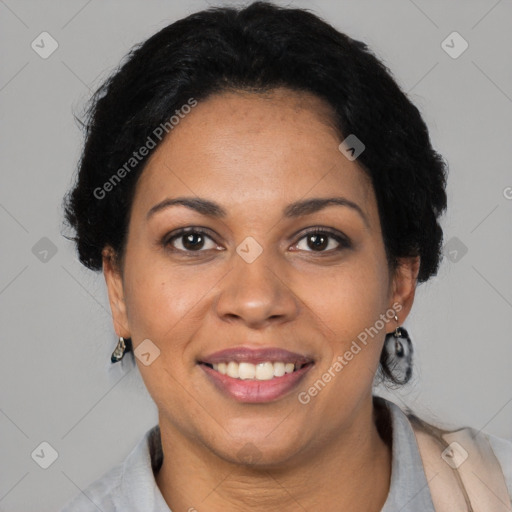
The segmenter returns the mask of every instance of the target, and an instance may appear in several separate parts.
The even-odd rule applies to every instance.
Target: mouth
[[[242,402],[257,403],[272,401],[281,398],[292,391],[314,365],[315,361],[311,357],[291,352],[281,349],[249,349],[241,346],[240,348],[221,351],[196,361],[205,372],[211,381],[223,394]]]
[[[314,362],[296,363],[280,361],[267,361],[254,364],[249,362],[227,361],[219,363],[200,363],[223,375],[227,375],[228,377],[240,380],[252,380],[265,381],[283,377],[284,376],[295,372],[313,363]]]

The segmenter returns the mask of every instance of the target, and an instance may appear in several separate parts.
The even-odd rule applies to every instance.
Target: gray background
[[[108,469],[122,461],[146,430],[157,422],[156,410],[135,368],[124,363],[110,367],[109,358],[115,342],[103,277],[84,269],[76,259],[72,244],[62,237],[61,199],[71,184],[83,139],[71,112],[81,113],[84,102],[135,42],[139,42],[176,19],[208,5],[203,1],[44,1],[0,0],[0,33],[2,53],[0,79],[1,125],[0,252],[0,511],[53,511]],[[385,1],[317,1],[287,2],[295,6],[308,7],[351,36],[365,41],[390,68],[397,80],[425,116],[434,146],[449,161],[449,210],[443,221],[448,249],[438,277],[419,287],[415,307],[406,323],[416,350],[415,379],[405,390],[386,392],[399,405],[409,404],[420,416],[451,426],[466,424],[512,440],[512,344],[509,339],[512,328],[512,220],[511,128],[512,124],[512,4],[510,0],[449,1],[401,0]],[[58,451],[58,459],[45,471],[35,463],[30,454],[45,440]],[[60,46],[48,59],[42,59],[30,46],[42,31],[48,31]],[[449,57],[440,43],[455,30],[469,42],[469,48],[456,59]],[[47,237],[58,252],[43,253],[48,244]]]

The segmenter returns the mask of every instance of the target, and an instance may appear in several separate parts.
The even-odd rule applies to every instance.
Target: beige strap
[[[512,512],[512,508],[502,469],[485,434],[479,433],[473,429],[467,428],[454,432],[441,434],[442,440],[424,430],[421,426],[412,420],[411,424],[415,433],[429,487],[436,512]]]

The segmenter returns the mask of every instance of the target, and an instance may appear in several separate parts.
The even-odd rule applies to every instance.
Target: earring
[[[116,347],[111,356],[111,363],[115,363],[119,361],[123,358],[125,354],[131,350],[131,341],[128,337],[126,340],[122,337],[120,337]]]
[[[386,360],[389,364],[390,370],[395,380],[400,384],[404,384],[408,382],[412,375],[412,363],[413,349],[411,340],[406,329],[398,326],[398,316],[395,314],[394,318],[397,323],[397,326],[394,332],[386,335],[384,347],[386,355]]]

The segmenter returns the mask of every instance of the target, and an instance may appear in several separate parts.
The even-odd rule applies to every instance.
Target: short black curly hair
[[[192,14],[169,25],[131,50],[119,67],[94,94],[87,112],[85,142],[76,183],[63,202],[66,220],[74,230],[79,259],[88,268],[99,271],[102,267],[102,249],[109,244],[121,259],[124,253],[130,209],[136,184],[149,155],[137,159],[130,170],[104,194],[104,185],[110,181],[145,143],[157,127],[169,122],[169,118],[192,98],[200,102],[215,93],[232,90],[263,92],[279,87],[312,93],[330,105],[340,137],[355,133],[366,147],[356,161],[371,179],[377,200],[386,252],[390,266],[395,267],[400,257],[420,256],[419,282],[425,281],[437,272],[441,257],[442,231],[438,219],[446,208],[446,162],[431,146],[427,128],[419,111],[401,90],[388,69],[369,49],[365,43],[350,38],[307,10],[282,7],[258,1],[244,8],[215,7]]]

